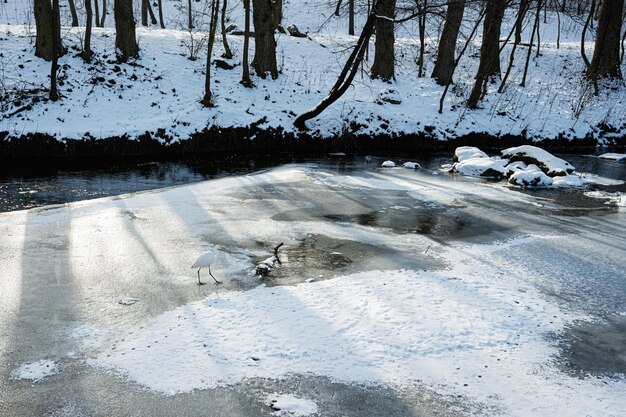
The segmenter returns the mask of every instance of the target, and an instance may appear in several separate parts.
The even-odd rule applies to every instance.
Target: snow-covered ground
[[[203,392],[215,391],[225,398],[252,380],[281,381],[312,377],[373,390],[390,389],[397,393],[426,388],[436,396],[467,407],[456,415],[489,416],[619,416],[626,406],[623,368],[597,374],[588,362],[578,374],[564,351],[565,334],[580,323],[624,319],[624,220],[625,212],[588,199],[589,213],[573,219],[568,207],[549,194],[523,194],[501,183],[403,168],[378,168],[380,161],[367,171],[337,172],[313,165],[286,166],[264,172],[162,190],[0,214],[0,291],[0,371],[11,371],[42,359],[61,364],[59,373],[47,378],[35,388],[55,390],[68,384],[89,392],[80,401],[109,396],[114,384],[125,383],[124,393],[139,385],[160,402],[183,396],[187,407]],[[260,415],[277,414],[270,401],[285,404],[285,415],[333,415],[332,400],[313,392],[301,393],[297,384],[245,397],[267,407]],[[192,264],[196,256],[209,248],[219,254],[212,271],[224,284],[198,287]],[[281,265],[263,282],[253,274],[255,262],[268,256],[277,242],[284,242]],[[0,381],[0,399],[10,407],[29,388],[16,381]],[[124,296],[141,299],[131,306],[117,304]],[[96,389],[88,389],[89,375],[98,374]],[[108,415],[117,408],[111,402]]]
[[[95,28],[91,46],[96,54],[93,64],[85,64],[78,56],[83,29],[63,26],[63,39],[70,52],[60,60],[61,101],[53,103],[42,100],[31,104],[31,98],[19,96],[22,90],[36,91],[35,96],[44,97],[50,65],[34,56],[34,27],[28,1],[9,0],[0,4],[0,86],[9,95],[4,98],[0,130],[12,136],[42,132],[61,138],[103,138],[126,135],[131,138],[150,132],[166,142],[186,139],[193,133],[212,127],[248,126],[259,122],[259,128],[280,127],[292,133],[294,116],[314,106],[329,92],[356,38],[347,34],[347,18],[334,16],[335,1],[325,0],[285,0],[283,26],[296,24],[309,38],[296,38],[281,34],[276,35],[280,74],[277,80],[254,78],[255,88],[247,89],[240,85],[242,36],[227,35],[235,56],[233,70],[215,69],[213,89],[217,106],[209,110],[199,105],[203,92],[205,59],[203,47],[196,61],[187,60],[190,35],[184,28],[186,2],[164,0],[167,29],[138,27],[137,34],[142,56],[135,63],[119,64],[115,61],[113,19],[108,15],[106,29]],[[626,131],[626,88],[621,84],[601,86],[600,96],[595,97],[582,75],[584,67],[580,54],[581,19],[561,15],[560,49],[556,48],[557,16],[549,12],[546,24],[541,24],[541,56],[531,60],[526,88],[519,87],[526,48],[519,48],[506,90],[503,94],[496,93],[497,85],[492,85],[481,109],[470,111],[463,105],[471,88],[478,61],[480,38],[472,42],[454,77],[456,82],[445,101],[443,114],[438,114],[439,99],[443,90],[428,76],[432,70],[442,19],[435,16],[430,17],[427,33],[425,77],[418,79],[415,61],[419,50],[415,22],[408,22],[398,26],[396,45],[396,77],[392,86],[402,100],[402,104],[378,103],[381,92],[390,88],[385,82],[369,80],[367,67],[372,63],[373,44],[370,48],[370,59],[345,96],[310,124],[313,135],[334,136],[356,129],[356,133],[398,134],[424,132],[443,140],[474,132],[484,132],[494,135],[522,135],[538,139],[558,137],[582,138],[590,134],[603,143],[603,137],[622,137]],[[477,10],[468,6],[459,43],[459,50],[476,17]],[[230,22],[243,27],[241,2],[232,2],[229,8]],[[507,12],[502,38],[506,38],[515,16],[515,9]],[[503,49],[501,59],[504,68],[510,52],[510,44]],[[616,128],[612,133],[600,134],[599,125]],[[586,45],[589,57],[593,51],[593,40],[590,35]],[[63,24],[69,24],[69,12],[63,9]],[[215,57],[223,53],[218,37]],[[526,24],[525,38],[529,38],[530,24]],[[356,22],[362,22],[365,16],[361,12]],[[82,20],[82,3],[78,2],[79,11]]]

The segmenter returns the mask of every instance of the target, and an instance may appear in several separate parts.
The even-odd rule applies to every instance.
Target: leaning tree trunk
[[[54,55],[53,46],[59,56],[65,53],[61,40],[60,31],[60,24],[54,26],[54,17],[53,8],[49,0],[34,0],[34,12],[36,23],[36,44],[35,55],[47,61],[52,61]],[[53,45],[53,39],[56,39],[55,45]]]
[[[460,28],[464,13],[465,4],[465,0],[456,0],[451,2],[448,6],[446,14],[446,19],[440,40],[436,62],[431,76],[440,85],[446,85],[451,76],[454,65],[455,57],[456,44]]]
[[[506,0],[487,0],[483,33],[483,37],[481,46],[479,66],[476,77],[474,86],[471,92],[467,104],[469,108],[476,108],[486,89],[486,84],[489,78],[500,74],[499,44],[500,30],[506,4]]]
[[[523,22],[529,8],[529,4],[530,0],[521,0],[518,11],[518,16],[515,25],[515,42],[514,40],[515,45],[519,45],[522,41],[521,35],[523,28]]]
[[[139,50],[136,39],[135,26],[133,11],[132,0],[115,0],[114,5],[114,12],[116,31],[116,47],[121,53],[121,59],[124,61],[130,58],[138,57]]]
[[[373,34],[376,17],[377,5],[376,0],[373,0],[372,7],[358,40],[352,52],[342,70],[336,82],[326,97],[316,106],[312,109],[297,116],[293,123],[295,127],[301,130],[306,130],[306,121],[318,116],[327,108],[339,99],[347,90],[351,86],[366,53],[371,35]]]
[[[596,80],[603,77],[622,78],[620,66],[620,42],[624,0],[603,0],[600,7],[600,12],[596,37],[594,53],[589,67],[587,71],[587,76],[591,79]]]
[[[394,31],[395,0],[379,0],[378,7],[377,18],[375,22],[375,34],[376,32],[374,61],[371,70],[371,77],[389,81],[394,78],[394,39]]]
[[[276,43],[274,37],[274,31],[275,27],[273,11],[271,0],[253,0],[253,20],[255,31],[255,56],[252,64],[258,76],[265,78],[268,71],[275,80],[278,76],[276,56]]]
[[[74,0],[68,0],[72,20],[71,21],[71,26],[74,27],[78,27],[79,25],[78,17]]]
[[[92,26],[93,14],[92,9],[91,0],[85,0],[86,22],[86,26],[84,38],[84,45],[83,50],[81,56],[86,62],[90,62],[92,57],[92,53],[90,45],[91,43],[91,38]]]

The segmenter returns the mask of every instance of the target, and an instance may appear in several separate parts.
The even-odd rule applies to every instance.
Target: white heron
[[[205,283],[201,282],[200,277],[200,269],[204,267],[208,268],[210,276],[213,278],[216,284],[221,284],[221,281],[219,281],[212,275],[210,267],[215,261],[216,255],[211,251],[207,251],[199,256],[195,262],[192,266],[193,269],[198,268],[198,285],[205,285]]]

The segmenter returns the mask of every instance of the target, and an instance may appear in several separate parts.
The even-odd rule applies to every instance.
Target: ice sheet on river
[[[617,416],[626,406],[624,377],[579,379],[564,373],[558,365],[559,348],[553,336],[591,315],[572,300],[549,296],[546,287],[573,290],[577,284],[572,269],[586,273],[583,258],[593,261],[593,273],[602,277],[622,274],[614,260],[624,239],[593,228],[610,221],[612,230],[623,230],[622,213],[612,212],[604,219],[590,218],[575,222],[540,215],[559,208],[547,200],[474,179],[452,179],[420,171],[378,169],[372,172],[336,173],[313,166],[291,166],[254,175],[229,178],[159,191],[0,215],[0,268],[6,272],[0,304],[5,327],[20,333],[19,327],[10,327],[21,317],[53,311],[73,319],[58,327],[58,321],[45,322],[48,334],[71,334],[65,355],[63,345],[55,346],[56,355],[65,360],[82,360],[160,393],[173,394],[235,384],[250,378],[277,378],[301,374],[322,375],[341,382],[407,387],[423,383],[445,396],[469,398],[487,406],[472,413],[517,416]],[[279,242],[285,241],[285,270],[297,259],[299,243],[313,235],[377,248],[384,253],[394,253],[395,268],[375,258],[342,264],[331,278],[285,286],[261,285],[253,273],[254,264]],[[211,249],[221,254],[213,272],[225,281],[223,287],[199,291],[190,265],[200,252]],[[10,338],[35,346],[29,355],[46,357],[45,332],[34,332]],[[116,303],[128,293],[142,300],[129,309]],[[486,228],[483,235],[465,232],[473,224]],[[607,298],[589,289],[586,300]],[[405,228],[407,218],[414,222],[417,229]],[[73,331],[88,325],[92,332]]]

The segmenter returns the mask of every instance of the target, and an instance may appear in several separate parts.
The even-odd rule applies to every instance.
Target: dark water
[[[313,163],[341,172],[380,167],[382,160],[391,159],[398,163],[413,161],[420,163],[423,168],[433,170],[445,163],[450,163],[452,153],[418,155],[375,155],[368,163],[363,155],[334,155],[330,154],[306,156],[271,154],[248,156],[240,156],[164,161],[127,161],[112,165],[90,160],[68,166],[23,166],[0,169],[0,212],[10,211],[123,194],[197,182],[209,179],[252,172],[289,163]],[[588,172],[614,179],[626,180],[626,163],[579,155],[559,155],[574,165],[579,172]],[[604,187],[611,191],[619,191],[624,187]]]

